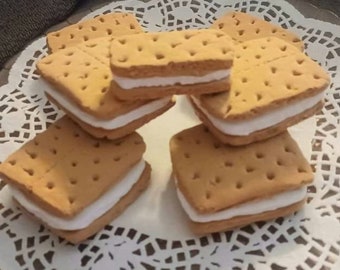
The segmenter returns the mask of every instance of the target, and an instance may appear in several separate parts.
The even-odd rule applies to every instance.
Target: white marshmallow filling
[[[227,78],[231,72],[228,68],[224,70],[220,70],[209,73],[202,76],[180,76],[158,77],[138,78],[134,78],[122,77],[113,75],[115,82],[123,89],[127,90],[135,88],[144,87],[158,87],[173,85],[177,84],[184,85],[188,85],[195,84],[204,83],[221,80]]]
[[[11,192],[14,199],[18,201],[26,210],[51,227],[57,229],[70,231],[83,229],[87,227],[95,220],[100,217],[108,211],[125,195],[130,191],[134,184],[138,182],[145,168],[145,161],[142,160],[136,164],[120,181],[94,202],[82,210],[81,212],[71,219],[65,219],[49,213],[30,200],[20,191],[12,186],[9,186]]]
[[[88,113],[83,111],[70,101],[62,94],[54,90],[48,85],[44,82],[44,89],[46,93],[47,93],[68,111],[79,119],[83,122],[88,124],[93,127],[100,128],[107,130],[113,130],[124,126],[132,122],[158,110],[162,108],[168,104],[172,97],[166,97],[161,99],[157,99],[149,102],[127,113],[118,116],[112,119],[104,120],[96,117]]]
[[[222,132],[222,133],[237,136],[246,136],[254,132],[273,126],[282,122],[288,118],[292,117],[301,113],[311,108],[321,101],[323,97],[323,92],[318,94],[304,99],[284,106],[270,111],[262,115],[250,119],[234,121],[229,121],[222,119],[218,118],[211,114],[203,107],[198,99],[192,96],[192,100],[199,109],[209,120],[214,126],[216,128]]]
[[[203,214],[198,213],[189,203],[186,199],[181,191],[176,187],[177,194],[179,201],[182,206],[184,210],[191,220],[198,223],[202,223],[215,221],[226,220],[236,217],[243,216],[254,215],[274,210],[288,206],[298,202],[302,200],[306,197],[307,191],[306,187],[302,187],[298,189],[290,191],[283,192],[279,194],[271,196],[271,197],[253,201],[251,201],[213,213]]]

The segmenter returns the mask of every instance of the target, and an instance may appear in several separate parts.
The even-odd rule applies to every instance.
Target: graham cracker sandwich
[[[235,46],[235,58],[230,77],[230,91],[223,93],[191,96],[190,98],[197,114],[210,131],[224,143],[235,145],[242,145],[268,138],[286,130],[289,126],[293,125],[313,115],[323,107],[323,92],[328,87],[330,80],[329,76],[319,65],[298,49],[285,41],[274,37],[246,41]]]
[[[150,176],[150,166],[144,161],[143,156],[146,147],[142,138],[137,132],[116,141],[96,139],[86,133],[67,117],[63,117],[11,155],[0,165],[0,176],[8,184],[14,199],[23,210],[42,223],[59,236],[73,243],[81,242],[96,233],[118,216],[147,188]]]
[[[111,68],[113,75],[113,88],[112,92],[119,98],[124,100],[157,98],[175,94],[197,94],[227,91],[229,86],[229,74],[233,59],[233,42],[229,36],[218,30],[208,29],[202,30],[189,30],[168,32],[150,33],[145,33],[132,35],[128,35],[114,39],[111,44]]]
[[[310,166],[304,157],[295,141],[290,136],[288,131],[270,139],[243,146],[236,147],[223,144],[202,125],[199,125],[180,132],[172,137],[170,143],[171,157],[178,198],[189,219],[189,225],[192,231],[197,234],[203,234],[228,230],[247,225],[253,222],[271,220],[283,216],[289,215],[300,209],[304,204],[306,196],[306,184],[311,183],[313,179],[313,174]]]
[[[69,47],[47,56],[38,62],[37,67],[41,75],[48,83],[48,84],[41,80],[42,86],[49,99],[63,110],[86,131],[95,137],[100,138],[116,139],[131,133],[151,120],[171,108],[175,103],[174,99],[170,96],[164,97],[160,99],[137,101],[122,101],[116,98],[113,93],[109,90],[112,78],[110,68],[109,59],[109,48],[112,37],[104,37],[95,39]]]
[[[284,40],[289,43],[290,43],[303,52],[304,48],[303,41],[294,33],[290,31],[279,26],[252,15],[248,13],[234,11],[232,12],[228,12],[212,23],[211,28],[214,29],[218,29],[224,32],[230,36],[236,43],[241,43],[249,40],[261,38],[266,37],[276,37]]]
[[[116,12],[114,13],[110,13],[98,16],[92,19],[88,19],[72,25],[65,27],[60,30],[48,33],[47,36],[47,43],[49,50],[53,53],[61,49],[63,49],[91,39],[102,37],[113,36],[122,36],[120,35],[139,33],[144,32],[136,19],[133,14]]]

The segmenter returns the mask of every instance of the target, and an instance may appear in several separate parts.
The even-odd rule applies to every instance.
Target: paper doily
[[[316,170],[314,184],[308,187],[309,195],[308,202],[303,210],[294,215],[269,222],[256,223],[240,229],[214,234],[199,238],[191,236],[185,229],[181,230],[185,225],[185,218],[183,214],[172,218],[170,209],[153,209],[145,214],[150,221],[150,225],[158,214],[168,218],[164,223],[169,223],[168,227],[154,231],[145,229],[148,224],[143,227],[135,216],[124,216],[121,220],[115,221],[91,239],[77,246],[73,246],[49,233],[43,226],[29,220],[15,208],[5,187],[0,188],[0,269],[203,269],[271,269],[275,270],[290,269],[340,269],[340,145],[338,136],[340,115],[340,77],[339,73],[340,51],[340,27],[316,20],[304,18],[294,7],[283,1],[226,1],[222,0],[208,1],[197,1],[163,0],[146,2],[124,1],[112,3],[89,14],[87,18],[100,14],[115,11],[125,11],[134,13],[144,28],[151,31],[207,27],[215,19],[229,10],[239,10],[252,13],[282,26],[290,29],[302,37],[307,46],[306,52],[326,69],[332,77],[332,83],[326,94],[326,103],[321,113],[307,123],[293,128],[294,136],[302,147]],[[10,71],[9,83],[1,88],[0,107],[0,161],[4,159],[24,142],[31,139],[62,115],[55,106],[49,103],[41,89],[37,88],[38,76],[35,71],[35,62],[47,53],[45,38],[41,38],[28,47],[17,60]],[[196,122],[191,112],[183,113],[187,108],[181,99],[175,110],[154,120],[155,124],[151,124],[141,129],[142,135],[151,138],[156,129],[167,132],[172,122],[178,122],[172,133]],[[162,197],[164,190],[173,188],[168,182],[169,172],[160,175],[157,171],[167,160],[156,157],[158,144],[163,144],[163,152],[168,137],[159,135],[156,139],[147,141],[148,147],[154,148],[146,158],[155,160],[152,182],[163,181],[163,186],[152,186],[150,192],[158,193],[158,197]],[[168,121],[177,113],[182,113],[184,119]],[[167,204],[176,199],[170,191]],[[148,201],[144,196],[138,203]],[[173,208],[173,212],[181,212],[181,209]],[[149,201],[149,207],[155,201]],[[169,237],[165,236],[168,229]]]

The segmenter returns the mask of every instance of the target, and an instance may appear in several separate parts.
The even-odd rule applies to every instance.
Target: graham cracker
[[[233,42],[229,36],[218,30],[208,29],[200,30],[188,30],[168,32],[150,33],[145,33],[133,35],[128,35],[114,39],[111,44],[111,68],[114,75],[123,77],[134,78],[140,78],[160,76],[164,77],[184,75],[200,76],[216,70],[227,69],[231,67],[233,60]]]
[[[85,240],[91,236],[95,234],[102,229],[113,220],[119,216],[128,206],[134,202],[143,191],[147,188],[149,183],[151,170],[150,165],[146,164],[146,167],[138,182],[135,183],[129,192],[125,195],[108,211],[103,215],[94,221],[87,227],[83,229],[71,231],[59,230],[51,227],[39,220],[42,223],[54,233],[59,236],[74,244],[77,244]],[[24,206],[20,205],[17,201],[17,203],[23,211],[34,219],[38,219],[27,211]]]
[[[288,131],[270,139],[239,147],[235,147],[223,144],[217,139],[201,124],[183,131],[173,136],[170,141],[170,151],[174,174],[177,180],[177,186],[191,206],[199,213],[212,213],[251,201],[266,198],[287,191],[297,189],[313,181],[313,174],[310,166],[304,157],[295,141],[290,136]]]
[[[109,89],[112,77],[108,59],[109,55],[109,44],[112,38],[100,38],[95,40],[91,40],[85,43],[64,49],[48,56],[39,61],[37,65],[38,70],[44,79],[48,81],[54,89],[60,92],[82,110],[100,119],[111,119],[135,109],[146,103],[148,101],[122,101],[117,99]]]
[[[218,29],[224,32],[233,38],[234,42],[241,43],[249,40],[256,39],[266,37],[276,37],[282,39],[291,44],[301,51],[305,50],[304,49],[304,45],[301,39],[297,35],[293,33],[288,30],[259,18],[248,13],[233,11],[225,14],[221,17],[216,20],[211,26],[212,29]]]
[[[189,222],[189,226],[192,232],[198,235],[201,235],[216,232],[224,231],[229,230],[248,225],[255,222],[262,221],[267,221],[275,219],[281,217],[290,215],[299,210],[304,206],[305,200],[300,201],[291,205],[274,210],[252,215],[240,216],[225,220],[215,221],[202,223],[194,222],[190,220]]]
[[[80,22],[66,27],[58,31],[52,32],[47,35],[47,43],[50,50],[53,53],[61,49],[63,49],[94,38],[109,36],[119,36],[127,34],[141,33],[143,30],[134,16],[134,15],[127,13],[120,13],[116,12],[97,16],[97,17]]]
[[[85,131],[93,136],[97,138],[104,138],[112,140],[120,138],[125,136],[128,134],[132,133],[136,130],[152,120],[153,119],[162,114],[168,110],[175,105],[175,100],[173,97],[166,105],[161,108],[149,114],[143,116],[129,123],[124,126],[110,130],[95,127],[88,124],[82,121],[76,116],[64,108],[56,101],[52,97],[47,94],[48,99],[50,100],[60,108],[75,122]]]
[[[329,86],[330,79],[327,73],[315,62],[306,55],[282,40],[273,37],[244,42],[235,47],[235,59],[230,77],[230,88],[229,92],[211,95],[205,95],[197,96],[205,109],[210,113],[221,119],[233,121],[244,119],[250,119],[258,115],[266,113],[275,108],[281,107],[288,103],[310,97],[322,92]],[[254,47],[258,50],[262,46],[266,46],[262,53],[258,56],[263,60],[256,60],[258,54]],[[240,60],[237,59],[237,55],[241,55]],[[286,48],[283,52],[280,48]]]
[[[296,124],[312,116],[321,110],[323,106],[323,102],[319,102],[314,106],[292,117],[287,118],[281,122],[272,126],[253,132],[247,135],[239,136],[234,135],[226,134],[221,131],[214,126],[206,115],[190,99],[193,108],[196,114],[203,123],[215,137],[219,139],[223,143],[236,146],[244,145],[259,141],[264,140],[277,135],[287,130],[287,128]]]
[[[95,139],[81,129],[67,117],[63,117],[33,139],[25,144],[18,150],[9,156],[0,166],[0,172],[8,183],[18,188],[31,200],[50,213],[65,218],[70,218],[76,215],[84,208],[89,205],[105,193],[107,189],[114,186],[142,157],[146,147],[141,136],[135,133],[118,140],[112,141]]]

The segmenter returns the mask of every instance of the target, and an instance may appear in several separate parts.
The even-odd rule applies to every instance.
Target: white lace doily
[[[290,269],[340,269],[340,140],[339,136],[340,104],[340,27],[327,23],[303,17],[294,7],[283,1],[270,1],[254,0],[232,1],[220,0],[210,1],[154,0],[146,3],[135,1],[121,1],[112,3],[89,14],[86,18],[112,11],[127,11],[135,14],[144,28],[150,31],[205,27],[228,10],[240,10],[252,13],[292,30],[302,37],[307,46],[306,52],[326,69],[332,77],[332,83],[326,94],[326,104],[320,114],[292,128],[292,133],[315,168],[315,181],[308,189],[308,201],[303,210],[294,215],[268,222],[259,222],[240,229],[214,234],[199,238],[191,235],[186,226],[186,218],[179,206],[173,190],[167,140],[175,133],[198,122],[182,98],[175,107],[140,130],[148,146],[146,158],[153,166],[152,185],[146,193],[120,217],[90,240],[75,246],[51,234],[42,226],[22,215],[12,203],[6,187],[0,188],[0,269],[209,269],[271,269],[275,270]],[[9,154],[40,132],[63,114],[50,104],[39,87],[38,76],[35,71],[35,62],[47,53],[45,39],[41,38],[24,50],[11,69],[8,84],[0,88],[0,160],[4,160]]]

